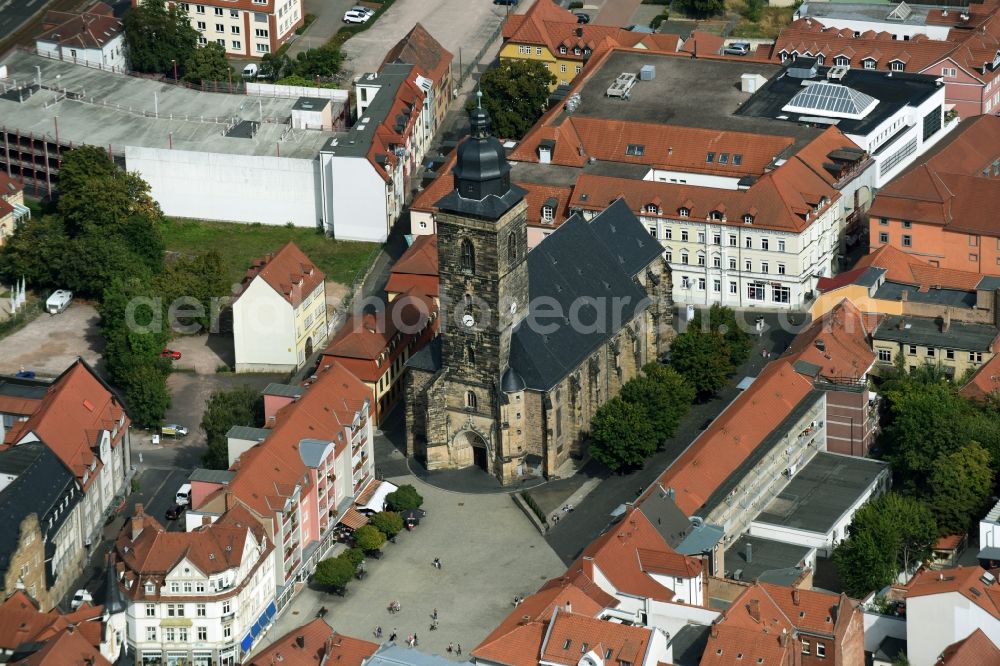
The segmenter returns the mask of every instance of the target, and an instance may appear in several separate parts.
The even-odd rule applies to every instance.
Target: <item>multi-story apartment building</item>
[[[15,447],[32,442],[41,442],[55,453],[76,479],[83,491],[80,521],[80,539],[86,544],[99,541],[105,518],[113,507],[115,500],[121,501],[130,491],[128,483],[131,472],[130,420],[118,398],[107,384],[81,359],[56,378],[27,419],[14,421],[6,430],[4,442]]]
[[[258,641],[276,613],[273,551],[275,547],[257,521],[245,509],[233,508],[217,521],[183,533],[167,532],[155,518],[146,515],[140,503],[116,540],[114,554],[120,589],[127,601],[127,640],[136,665],[161,664],[204,666],[233,666],[240,663]]]
[[[433,81],[427,105],[432,109],[432,135],[443,121],[450,102],[457,93],[454,87],[454,76],[452,70],[453,54],[446,50],[419,22],[406,35],[390,49],[383,60],[383,66],[392,63],[413,64]]]
[[[911,169],[880,190],[870,210],[870,247],[874,250],[887,244],[941,269],[954,269],[1000,277],[1000,232],[995,223],[992,205],[984,203],[1000,200],[1000,117],[985,115],[963,121],[941,146],[917,168]]]
[[[325,342],[328,335],[325,283],[325,276],[292,241],[278,251],[255,261],[243,280],[241,292],[233,306],[233,326],[236,372],[287,371],[300,367],[312,356],[314,349]]]
[[[199,481],[200,491],[208,494],[195,500],[192,511],[213,519],[236,507],[243,507],[262,527],[265,535],[275,547],[273,571],[278,609],[284,607],[292,597],[296,584],[306,579],[317,563],[334,546],[334,528],[353,508],[354,501],[374,479],[373,418],[372,394],[369,388],[338,363],[324,362],[315,376],[298,387],[271,384],[265,392],[265,428],[252,430],[253,439],[241,439],[242,432],[231,432],[231,474],[220,476],[215,482]]]
[[[227,55],[239,57],[257,57],[276,52],[304,22],[303,0],[201,0],[197,2],[178,2],[170,1],[187,14],[193,27],[200,33],[199,42],[202,46],[212,40],[225,47]],[[134,6],[144,0],[132,0]]]
[[[872,335],[872,344],[877,357],[878,365],[888,368],[900,363],[909,370],[925,364],[939,365],[947,375],[960,379],[969,371],[975,371],[995,355],[1000,343],[1000,332],[995,325],[952,321],[947,311],[943,317],[935,318],[891,315],[884,317]]]

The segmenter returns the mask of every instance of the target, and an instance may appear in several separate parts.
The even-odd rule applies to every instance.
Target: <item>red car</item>
[[[173,360],[179,360],[182,356],[181,352],[166,348],[161,351],[160,358],[167,358]]]

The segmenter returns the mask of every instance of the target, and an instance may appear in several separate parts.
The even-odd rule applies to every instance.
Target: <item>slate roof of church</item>
[[[529,389],[547,390],[580,365],[592,353],[616,334],[642,310],[647,293],[632,279],[660,254],[660,250],[625,202],[617,201],[589,223],[575,214],[528,254],[529,302],[540,305],[518,324],[512,337],[509,364],[521,375]],[[580,299],[604,299],[604,319],[595,330],[577,330],[565,319],[552,317],[551,312],[555,310],[568,317],[572,305]],[[593,309],[584,307],[579,318],[584,324],[593,322]],[[622,304],[620,316],[616,322],[616,302]]]

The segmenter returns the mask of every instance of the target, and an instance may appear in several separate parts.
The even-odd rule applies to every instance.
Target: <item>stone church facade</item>
[[[489,117],[479,108],[471,115],[472,136],[459,147],[454,190],[438,202],[437,226],[442,317],[440,339],[409,359],[406,389],[407,453],[421,459],[430,470],[478,466],[508,485],[526,476],[551,476],[570,458],[584,455],[591,416],[647,363],[665,354],[673,331],[670,273],[659,246],[621,199],[589,221],[575,214],[528,254],[525,191],[509,181],[510,168],[501,145],[489,133]]]

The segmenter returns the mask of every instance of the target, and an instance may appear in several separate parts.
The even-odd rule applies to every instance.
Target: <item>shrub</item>
[[[401,486],[396,490],[386,496],[386,506],[388,510],[398,512],[410,509],[416,509],[423,505],[423,498],[412,485],[407,484]]]
[[[547,519],[546,515],[531,495],[526,491],[522,491],[521,496],[527,505],[535,514],[542,523],[547,525]]]
[[[657,30],[664,21],[668,19],[668,14],[666,13],[655,16],[650,23],[650,27],[654,30]]]

